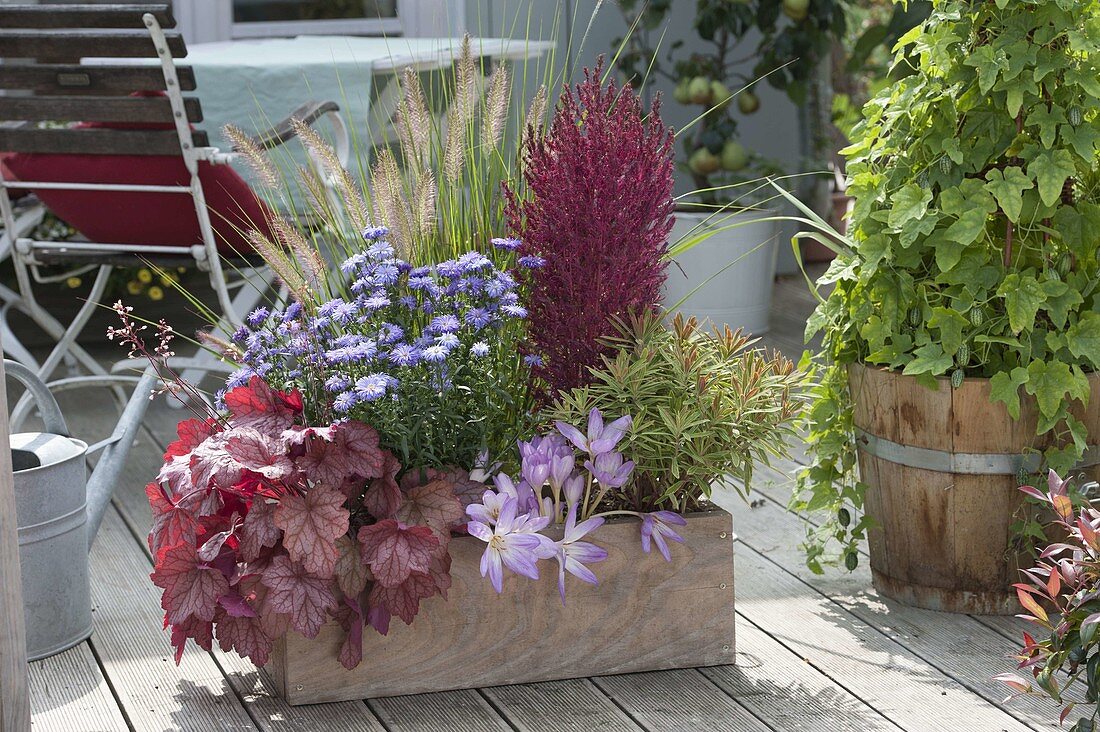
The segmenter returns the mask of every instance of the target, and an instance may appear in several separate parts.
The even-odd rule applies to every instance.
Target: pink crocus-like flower
[[[482,504],[470,504],[466,509],[467,515],[474,520],[490,526],[495,525],[508,495],[502,493],[498,493],[491,490],[485,490],[482,496]]]
[[[565,573],[567,572],[590,584],[599,585],[595,574],[584,564],[602,561],[608,557],[606,550],[589,542],[580,541],[585,535],[602,525],[605,520],[601,517],[590,518],[577,525],[576,521],[577,507],[575,503],[570,509],[566,519],[563,539],[556,544],[556,555],[559,565],[558,585],[563,605],[565,604]]]
[[[628,415],[619,418],[605,426],[602,415],[598,408],[593,408],[589,415],[587,436],[573,426],[560,421],[555,422],[556,429],[580,450],[594,456],[612,451],[625,434],[632,424],[632,418]]]
[[[672,529],[670,525],[683,526],[687,523],[686,519],[674,512],[663,510],[645,514],[642,519],[641,532],[642,548],[645,553],[650,553],[651,541],[657,545],[658,549],[666,561],[672,561],[666,539],[680,543],[684,543],[684,539]]]
[[[493,587],[498,593],[502,592],[503,566],[520,575],[535,579],[539,577],[537,561],[544,552],[542,535],[516,529],[538,524],[528,522],[529,517],[525,515],[517,521],[517,504],[515,498],[507,497],[504,502],[494,528],[479,521],[470,521],[467,526],[468,533],[488,543],[481,559],[480,570],[483,577],[488,576]]]
[[[619,488],[627,483],[635,465],[633,461],[624,461],[622,453],[612,451],[599,454],[592,460],[585,461],[584,466],[596,479],[601,484],[610,488]]]
[[[526,481],[522,480],[517,484],[506,473],[499,473],[492,478],[499,493],[515,498],[517,502],[517,513],[525,513],[538,508],[538,502],[531,486]]]

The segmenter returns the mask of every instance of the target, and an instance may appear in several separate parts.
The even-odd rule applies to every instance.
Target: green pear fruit
[[[750,90],[743,90],[737,96],[737,103],[739,111],[743,114],[747,115],[755,113],[760,108],[760,99]]]
[[[720,159],[705,147],[701,147],[694,152],[689,158],[688,163],[690,170],[696,174],[705,176],[714,173],[721,167],[721,163]]]
[[[706,77],[698,76],[691,80],[688,90],[690,101],[695,104],[706,105],[710,104],[712,94],[710,81]]]
[[[733,172],[739,171],[745,168],[749,162],[749,156],[748,152],[743,145],[733,140],[729,140],[723,146],[720,157],[720,163],[722,168],[728,171]]]
[[[711,81],[711,90],[712,98],[711,103],[721,108],[725,108],[731,102],[731,92],[725,84],[717,80]]]
[[[676,102],[682,104],[686,104],[690,102],[690,96],[689,89],[690,79],[682,79],[675,87],[673,91],[673,96]]]

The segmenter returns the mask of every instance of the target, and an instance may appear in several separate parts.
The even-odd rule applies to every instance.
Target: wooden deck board
[[[160,629],[159,592],[148,582],[149,558],[143,539],[150,518],[142,487],[157,470],[164,445],[174,437],[174,423],[190,414],[157,402],[151,410],[93,554],[97,631],[91,642],[33,666],[31,680],[35,729],[237,730],[377,732],[493,731],[542,732],[698,730],[927,731],[1056,729],[1054,705],[1032,700],[1002,708],[1003,691],[989,680],[1019,637],[1020,621],[1010,618],[967,618],[902,608],[877,597],[864,573],[809,576],[798,551],[804,527],[784,508],[791,492],[788,474],[807,461],[805,445],[793,443],[793,462],[762,470],[755,487],[767,503],[761,507],[733,506],[742,541],[737,548],[738,665],[559,682],[292,708],[276,697],[265,673],[233,654],[188,648],[180,668],[173,665],[167,634]],[[803,322],[813,303],[800,276],[777,283],[771,330],[760,342],[796,358],[801,352]],[[103,434],[113,426],[108,397],[64,399],[75,432]],[[108,360],[118,358],[114,349],[103,351]]]

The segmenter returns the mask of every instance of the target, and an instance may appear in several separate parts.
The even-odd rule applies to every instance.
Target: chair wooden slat
[[[76,154],[129,155],[179,155],[181,151],[176,130],[142,130],[95,128],[91,129],[56,129],[0,128],[0,150],[12,152]],[[192,136],[195,147],[205,147],[209,145],[207,133],[201,131],[193,131]]]
[[[157,57],[157,52],[147,31],[135,29],[131,31],[113,30],[16,30],[0,29],[0,53],[9,58],[34,58],[43,61],[76,61],[85,57],[131,58]],[[178,32],[165,32],[168,50],[174,58],[187,55],[184,40]]]
[[[120,65],[102,66],[67,64],[0,64],[0,89],[13,90],[30,90],[40,95],[89,95],[106,96],[114,94],[122,95],[137,91],[156,90],[166,90],[163,73],[159,66],[124,66]],[[197,88],[192,67],[176,66],[181,91],[192,91]]]
[[[127,122],[140,123],[174,123],[174,117],[168,97],[30,97],[0,96],[0,120],[47,121]],[[197,98],[186,98],[184,104],[188,122],[198,122],[202,120],[201,106]]]
[[[0,28],[15,29],[103,28],[144,28],[143,15],[151,12],[163,28],[170,28],[176,25],[170,3],[116,3],[104,4],[76,3],[32,5],[28,4],[12,5],[0,4]]]

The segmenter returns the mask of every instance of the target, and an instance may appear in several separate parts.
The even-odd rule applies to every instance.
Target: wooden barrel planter
[[[956,390],[943,378],[935,392],[920,385],[915,378],[881,369],[857,365],[849,368],[861,479],[868,487],[864,507],[878,525],[868,533],[873,585],[882,594],[908,605],[943,611],[982,614],[1013,614],[1019,610],[1011,584],[1019,580],[1019,564],[1011,549],[1011,526],[1024,495],[1018,491],[1017,475],[1021,466],[1033,471],[1038,467],[1039,455],[1028,454],[1032,448],[1042,450],[1050,443],[1036,438],[1037,406],[1023,391],[1021,417],[1013,421],[1003,404],[990,402],[990,382],[985,379],[968,379]],[[1087,410],[1077,403],[1072,411],[1087,426],[1089,447],[1082,465],[1074,473],[1094,480],[1100,476],[1100,374],[1090,374],[1091,395]]]

